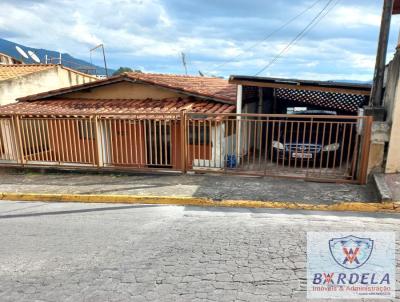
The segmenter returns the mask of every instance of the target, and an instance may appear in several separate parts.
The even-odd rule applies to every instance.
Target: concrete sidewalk
[[[373,185],[369,184],[364,186],[345,184],[333,184],[306,182],[301,180],[282,179],[262,177],[264,178],[214,175],[160,175],[138,174],[134,175],[58,172],[49,171],[45,173],[17,171],[0,171],[0,193],[68,194],[101,195],[127,195],[146,196],[185,197],[204,198],[214,200],[245,200],[292,202],[312,204],[323,204],[330,205],[345,202],[377,202],[378,198]]]

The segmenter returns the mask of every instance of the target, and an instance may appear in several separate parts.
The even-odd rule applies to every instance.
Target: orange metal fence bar
[[[6,159],[23,165],[51,165],[90,166],[100,168],[122,167],[145,170],[158,169],[167,169],[184,172],[188,170],[198,170],[239,174],[283,176],[318,180],[347,181],[364,183],[368,172],[368,156],[371,132],[371,118],[350,116],[329,116],[317,115],[313,116],[272,114],[203,114],[182,112],[180,113],[166,113],[106,114],[75,117],[67,116],[28,116],[14,115],[0,118],[0,164],[6,164]]]

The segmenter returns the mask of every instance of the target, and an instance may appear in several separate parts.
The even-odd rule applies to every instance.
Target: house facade
[[[4,105],[16,102],[17,99],[24,96],[38,93],[60,88],[96,81],[97,79],[94,77],[66,67],[61,65],[49,64],[0,64],[0,105]]]
[[[1,133],[0,142],[0,165],[31,167],[51,166],[77,168],[206,172],[287,177],[334,182],[365,183],[367,175],[371,118],[357,114],[359,108],[365,101],[368,87],[322,87],[323,83],[303,83],[292,86],[275,83],[273,87],[276,91],[270,91],[264,79],[258,79],[260,83],[236,83],[217,78],[137,73],[127,73],[98,81],[50,91],[20,98],[17,103],[1,107],[0,120]],[[313,106],[311,112],[301,115],[294,106]],[[336,89],[327,93],[326,89]]]
[[[219,153],[225,148],[216,148],[226,145],[227,138],[224,132],[224,122],[216,119],[193,119],[188,127],[194,131],[187,143],[183,142],[187,123],[184,113],[189,112],[197,115],[235,113],[236,87],[223,79],[183,76],[133,73],[129,73],[107,79],[20,98],[18,103],[1,107],[2,149],[3,161],[26,165],[58,165],[80,167],[181,170],[186,167],[194,168],[200,161],[218,169],[222,169],[225,155]],[[185,156],[187,151],[191,156]]]

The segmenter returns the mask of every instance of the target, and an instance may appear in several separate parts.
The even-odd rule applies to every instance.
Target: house
[[[97,80],[94,76],[88,75],[61,65],[51,64],[13,64],[1,65],[0,63],[0,105],[3,105],[16,102],[14,101],[19,98],[24,96],[59,88],[67,87],[73,85],[91,82]]]
[[[224,120],[217,118],[204,119],[203,115],[215,115],[236,113],[236,86],[220,78],[137,73],[125,73],[120,75],[97,81],[49,91],[19,98],[17,103],[1,107],[0,126],[2,130],[0,152],[4,163],[28,166],[33,165],[47,166],[51,165],[83,167],[180,170],[196,166],[200,161],[218,169],[223,168],[225,155],[221,154],[229,138],[226,134]],[[186,129],[190,129],[194,132],[186,139]],[[185,112],[193,114],[190,120],[186,120]]]
[[[38,167],[47,166],[78,168],[174,171],[216,172],[252,175],[265,175],[337,182],[366,183],[371,123],[370,117],[357,115],[358,109],[366,100],[369,87],[361,85],[268,79],[240,79],[231,76],[230,82],[221,78],[139,73],[125,73],[108,79],[49,91],[19,98],[18,103],[2,106],[0,116],[0,165],[10,166]],[[288,105],[327,109],[330,115],[313,114],[305,116],[288,112]]]

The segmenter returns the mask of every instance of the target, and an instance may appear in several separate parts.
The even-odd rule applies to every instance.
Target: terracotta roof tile
[[[25,97],[18,99],[21,101],[34,101],[52,97],[58,97],[62,98],[62,95],[68,93],[110,84],[122,81],[137,81],[172,89],[190,95],[199,96],[212,99],[218,101],[234,104],[236,103],[236,84],[230,84],[227,80],[219,78],[180,75],[164,74],[134,73],[123,73],[123,74],[94,82],[54,90]]]
[[[221,99],[227,101],[236,102],[236,84],[231,84],[226,80],[221,78],[209,77],[189,76],[185,75],[163,74],[139,73],[126,73],[127,76],[131,78],[162,86],[181,90],[187,92],[209,97]]]
[[[18,77],[27,75],[33,73],[42,71],[54,68],[57,65],[51,64],[16,64],[14,65],[0,65],[0,81],[6,80]]]
[[[236,110],[234,105],[220,103],[212,101],[200,101],[189,98],[182,99],[180,98],[169,98],[158,100],[150,99],[142,100],[120,99],[105,100],[91,99],[67,99],[47,100],[31,102],[20,102],[15,104],[11,104],[0,107],[2,115],[16,114],[29,115],[66,115],[77,116],[93,114],[111,114],[116,113],[120,114],[147,113],[178,113],[185,111],[200,113],[232,113]]]

